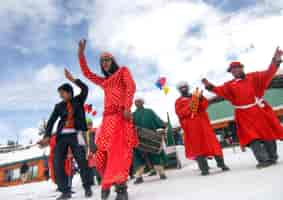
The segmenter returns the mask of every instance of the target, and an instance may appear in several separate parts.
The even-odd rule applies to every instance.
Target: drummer
[[[146,166],[150,165],[154,166],[153,167],[159,175],[161,180],[163,180],[167,179],[166,175],[165,174],[164,167],[162,163],[162,159],[161,154],[147,153],[137,149],[135,149],[134,154],[134,163],[133,163],[136,174],[135,176],[136,178],[134,184],[140,184],[144,182],[143,177],[143,176]],[[157,132],[158,131],[165,128],[165,124],[164,123],[160,118],[152,109],[144,108],[144,99],[142,98],[136,98],[135,100],[136,111],[133,113],[134,123],[136,127],[146,128]]]

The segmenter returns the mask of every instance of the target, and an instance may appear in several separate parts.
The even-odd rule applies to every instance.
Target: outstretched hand
[[[210,82],[205,78],[204,78],[200,81],[206,86],[210,85]]]
[[[86,41],[87,40],[83,39],[79,41],[79,45],[78,52],[79,54],[83,54],[85,50],[86,45]]]
[[[75,79],[71,73],[66,69],[64,69],[64,72],[65,76],[69,81],[74,82],[75,80]]]
[[[273,56],[272,62],[276,64],[280,64],[282,61],[283,51],[278,47],[277,47]]]
[[[202,82],[207,90],[211,91],[213,89],[214,85],[211,83],[205,78],[204,79],[203,77]]]
[[[50,137],[44,137],[44,138],[37,142],[37,143],[41,149],[42,148],[43,148],[49,145],[50,139]]]

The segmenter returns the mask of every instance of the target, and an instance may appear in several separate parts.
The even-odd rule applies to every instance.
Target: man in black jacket
[[[56,182],[58,186],[59,191],[63,194],[57,198],[58,200],[71,199],[71,189],[68,185],[68,178],[65,173],[64,166],[64,161],[66,157],[69,146],[71,149],[74,157],[77,162],[80,169],[80,173],[84,188],[86,197],[91,197],[92,193],[91,186],[93,183],[91,172],[86,159],[86,154],[84,146],[85,142],[82,135],[82,132],[87,131],[86,119],[85,118],[84,104],[87,98],[88,94],[88,87],[83,82],[78,79],[75,79],[70,72],[65,69],[65,75],[67,79],[79,87],[81,90],[80,94],[74,97],[72,85],[66,83],[59,87],[58,91],[63,101],[57,104],[56,105],[49,119],[47,124],[46,133],[42,140],[37,143],[41,146],[49,145],[49,141],[52,131],[53,127],[57,120],[60,119],[58,124],[56,133],[57,135],[57,141],[55,151],[55,157],[54,161]]]

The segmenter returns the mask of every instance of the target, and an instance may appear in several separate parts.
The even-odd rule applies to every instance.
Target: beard
[[[189,97],[190,96],[189,91],[180,91],[182,97]]]
[[[246,75],[243,71],[242,73],[240,73],[234,76],[235,78],[240,79],[245,79]]]

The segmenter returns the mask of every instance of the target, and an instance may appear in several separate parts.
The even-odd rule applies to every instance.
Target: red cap
[[[227,72],[231,72],[232,68],[239,67],[243,68],[244,66],[241,62],[237,61],[232,61],[234,62],[231,62],[228,69],[227,68]]]
[[[103,58],[113,58],[113,55],[111,53],[107,52],[103,52],[100,57]]]

